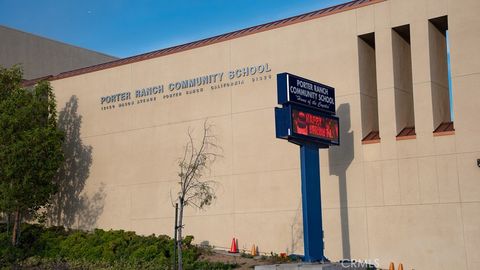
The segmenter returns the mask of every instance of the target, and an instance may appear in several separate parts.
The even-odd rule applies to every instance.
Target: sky
[[[289,17],[347,2],[348,0],[183,0],[166,1],[162,0],[19,0],[0,0],[0,24],[9,27],[73,45],[97,51],[117,57],[126,57],[173,46]]]

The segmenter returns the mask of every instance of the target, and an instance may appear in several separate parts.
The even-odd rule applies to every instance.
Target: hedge
[[[23,224],[18,245],[14,248],[10,242],[10,237],[7,233],[5,225],[0,226],[0,267],[9,269],[13,266],[22,269],[119,269],[172,269],[173,259],[173,246],[174,242],[169,236],[163,235],[138,236],[134,232],[119,230],[106,230],[96,229],[90,232],[77,230],[67,230],[62,227],[44,227],[40,225]],[[191,244],[194,236],[186,236],[183,242],[184,247],[183,251],[184,269],[232,269],[237,266],[232,264],[215,263],[199,260],[202,250]]]

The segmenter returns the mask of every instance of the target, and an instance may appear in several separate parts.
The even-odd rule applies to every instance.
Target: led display
[[[330,117],[323,115],[319,113],[314,113],[302,110],[296,108],[292,108],[291,112],[292,122],[292,132],[297,135],[301,135],[320,139],[324,140],[329,141],[334,144],[339,144],[339,127],[338,118]]]

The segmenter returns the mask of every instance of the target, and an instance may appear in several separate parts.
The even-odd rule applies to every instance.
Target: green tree
[[[16,245],[20,223],[26,215],[37,213],[41,207],[46,205],[57,189],[53,179],[63,161],[62,143],[64,134],[57,128],[56,102],[51,88],[48,82],[41,82],[31,89],[23,88],[21,84],[22,72],[18,66],[10,69],[0,68],[0,210],[10,218],[13,214],[12,244]]]

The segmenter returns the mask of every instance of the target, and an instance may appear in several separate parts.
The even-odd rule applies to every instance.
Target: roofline
[[[283,27],[343,12],[383,2],[388,0],[356,0],[352,1],[318,10],[263,24],[223,34],[175,46],[146,53],[91,66],[64,72],[50,77],[47,80],[52,81],[75,76],[116,67],[173,54],[218,43],[223,42],[242,37]],[[35,79],[24,82],[25,86],[35,84],[40,79]]]

